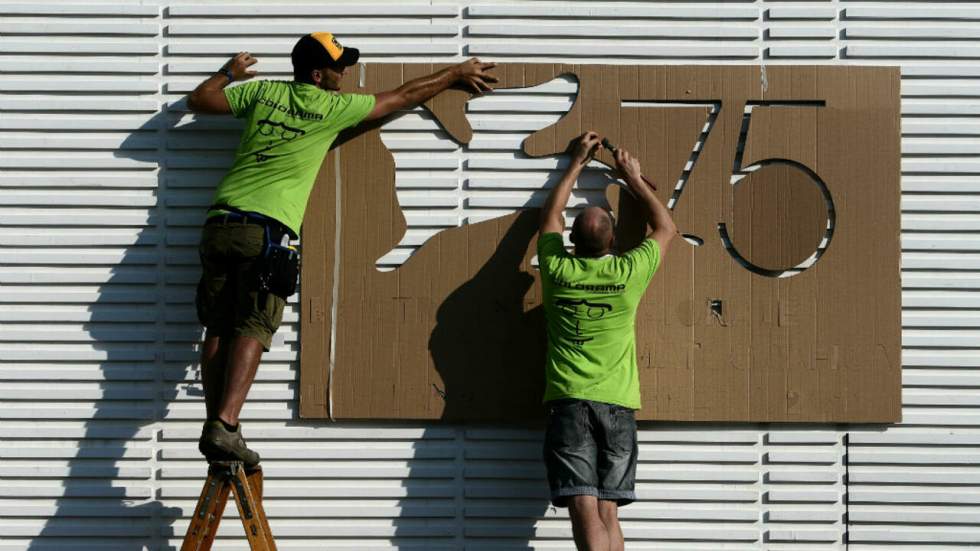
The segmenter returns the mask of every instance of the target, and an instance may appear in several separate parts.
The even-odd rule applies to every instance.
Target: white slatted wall
[[[980,3],[960,2],[472,2],[208,2],[0,2],[0,551],[177,549],[205,473],[195,448],[203,406],[195,369],[197,328],[192,303],[197,271],[195,247],[203,209],[233,150],[239,125],[231,119],[188,116],[181,97],[235,51],[254,52],[264,77],[289,78],[288,52],[298,34],[331,29],[371,61],[448,61],[475,55],[494,60],[604,63],[899,64],[903,66],[903,149],[904,423],[890,427],[714,425],[643,426],[638,477],[639,502],[622,510],[628,549],[884,549],[900,543],[916,549],[963,549],[980,545],[980,183]],[[267,465],[266,507],[281,550],[468,550],[571,549],[568,518],[546,504],[538,433],[500,427],[304,422],[295,418],[297,310],[293,301],[272,351],[266,355],[245,411],[246,434]],[[477,133],[466,151],[447,144],[425,116],[407,116],[385,130],[384,139],[411,171],[399,171],[398,191],[412,227],[404,245],[380,262],[390,268],[436,230],[512,210],[542,197],[534,193],[555,161],[502,161],[523,135],[561,116],[575,90],[556,80],[534,93],[500,94],[473,102],[469,114]],[[248,549],[231,510],[215,550]]]

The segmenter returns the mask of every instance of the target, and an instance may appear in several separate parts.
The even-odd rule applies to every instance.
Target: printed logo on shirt
[[[601,293],[615,294],[623,292],[626,288],[626,284],[597,284],[597,285],[582,283],[572,283],[556,277],[553,282],[557,286],[571,289]]]
[[[573,299],[557,298],[554,303],[555,307],[565,314],[575,317],[575,335],[562,335],[575,346],[582,349],[587,342],[594,340],[594,336],[588,336],[583,329],[583,322],[600,320],[608,313],[612,312],[615,308],[611,304],[599,302],[593,302],[586,299]]]
[[[267,152],[296,138],[307,133],[303,130],[298,128],[291,127],[283,123],[272,121],[268,119],[262,119],[257,122],[258,130],[259,134],[266,136],[278,135],[279,139],[267,147],[255,153],[256,157],[256,162],[261,162],[282,155],[269,155]]]
[[[271,108],[290,117],[315,121],[320,121],[324,119],[324,115],[319,113],[313,113],[297,109],[292,109],[278,103],[270,99],[260,97],[257,101],[257,103]]]

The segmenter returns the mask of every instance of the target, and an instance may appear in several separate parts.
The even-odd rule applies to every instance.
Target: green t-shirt
[[[233,165],[218,186],[211,204],[225,204],[242,210],[260,213],[280,221],[298,235],[313,184],[326,153],[340,131],[360,123],[371,111],[376,103],[373,95],[333,93],[312,85],[296,82],[258,80],[227,88],[224,92],[234,116],[247,119]]]
[[[565,251],[560,233],[545,233],[539,237],[537,246],[548,338],[545,402],[563,398],[583,399],[639,409],[641,405],[635,346],[635,321],[637,307],[660,262],[660,250],[657,241],[648,238],[635,248],[620,256],[610,255],[600,258],[584,258],[574,256]]]

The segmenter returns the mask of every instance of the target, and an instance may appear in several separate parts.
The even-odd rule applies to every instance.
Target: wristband
[[[224,75],[228,78],[229,82],[229,83],[234,82],[234,77],[233,77],[231,72],[228,68],[224,67],[222,67],[216,72]]]

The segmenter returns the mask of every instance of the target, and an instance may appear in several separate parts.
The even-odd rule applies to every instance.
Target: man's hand
[[[626,150],[622,148],[617,148],[613,153],[617,168],[626,180],[630,180],[634,183],[643,183],[640,162],[635,158]]]
[[[570,162],[560,181],[554,187],[549,194],[541,210],[540,227],[540,233],[561,233],[564,229],[565,223],[563,214],[569,200],[572,188],[584,167],[594,154],[601,140],[600,136],[595,132],[590,130],[579,137],[571,148]]]
[[[257,71],[247,69],[259,61],[247,52],[241,52],[230,59],[222,68],[230,72],[234,81],[239,81],[246,80],[256,77]]]
[[[247,69],[258,61],[247,52],[240,52],[224,64],[220,70],[197,86],[193,92],[189,95],[187,105],[190,110],[197,113],[224,114],[231,113],[231,108],[222,90],[232,82],[251,79],[257,75],[256,71]],[[230,80],[225,71],[231,76]]]
[[[375,94],[375,107],[364,120],[370,121],[382,118],[396,111],[412,108],[425,102],[444,90],[457,83],[467,86],[479,94],[492,89],[488,83],[494,83],[498,80],[488,71],[496,65],[492,63],[484,63],[475,58],[446,67],[438,72],[406,82],[394,90]]]
[[[655,188],[643,178],[639,161],[623,148],[617,148],[613,153],[617,168],[624,177],[629,188],[645,210],[649,225],[652,230],[648,237],[655,239],[658,243],[662,254],[664,254],[670,242],[677,233],[677,229],[668,210],[660,201],[653,192]]]
[[[593,158],[601,140],[600,136],[595,131],[588,131],[578,138],[574,146],[571,158],[571,165],[585,165]]]
[[[457,65],[459,73],[459,77],[457,82],[461,83],[473,89],[476,94],[481,94],[486,91],[492,91],[492,87],[487,83],[495,83],[499,80],[488,71],[495,67],[495,63],[489,62],[485,63],[476,58],[472,58]]]

